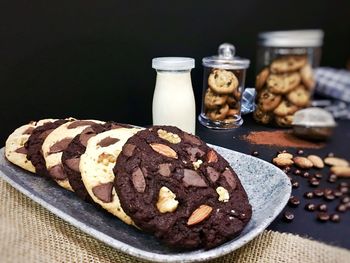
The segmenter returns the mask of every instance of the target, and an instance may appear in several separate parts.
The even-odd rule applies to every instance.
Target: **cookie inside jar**
[[[294,30],[292,31],[285,31],[263,32],[259,34],[258,39],[257,66],[257,74],[255,83],[256,93],[256,108],[253,114],[254,119],[259,123],[273,125],[281,127],[291,127],[294,118],[294,114],[301,109],[310,107],[315,85],[315,80],[313,72],[313,68],[318,66],[320,60],[321,48],[323,41],[323,31],[319,30]]]
[[[294,113],[303,108],[305,108],[311,105],[311,99],[315,83],[313,72],[310,64],[306,55],[285,55],[283,56],[279,56],[272,60],[270,64],[262,68],[256,77],[256,82],[255,84],[257,93],[256,98],[256,109],[253,116],[256,121],[263,124],[273,124],[282,127],[290,127],[292,124]]]
[[[234,128],[240,126],[243,122],[241,115],[241,104],[242,94],[244,90],[245,75],[247,67],[249,66],[249,60],[244,59],[234,56],[235,50],[233,45],[225,43],[219,46],[219,55],[210,57],[203,58],[204,73],[203,84],[202,110],[199,119],[200,123],[209,128],[224,129]]]

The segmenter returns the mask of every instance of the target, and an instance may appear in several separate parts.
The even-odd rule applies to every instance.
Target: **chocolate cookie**
[[[46,168],[45,160],[42,154],[42,145],[47,136],[55,129],[61,125],[72,119],[62,119],[51,122],[48,122],[34,129],[31,134],[24,146],[27,151],[27,159],[30,160],[35,168],[36,174],[49,177],[48,172]]]
[[[134,224],[128,216],[122,209],[114,187],[114,179],[113,168],[125,142],[132,136],[140,130],[136,128],[120,128],[106,131],[98,134],[92,137],[88,140],[85,152],[80,157],[79,169],[81,173],[81,177],[85,187],[92,200],[106,210],[116,216],[127,224]]]
[[[69,144],[76,135],[81,133],[85,129],[90,126],[97,123],[104,123],[96,120],[74,120],[63,124],[51,132],[44,141],[42,146],[42,150],[43,156],[45,160],[46,167],[51,178],[55,181],[62,187],[68,190],[73,191],[69,183],[67,175],[64,171],[61,160],[62,156],[62,152],[67,148]]]
[[[5,155],[8,160],[14,164],[30,172],[35,173],[35,168],[31,162],[31,161],[27,159],[27,150],[24,146],[31,134],[35,128],[40,126],[47,122],[51,122],[55,120],[51,119],[45,119],[37,122],[33,121],[16,129],[8,138],[5,145]]]
[[[74,191],[81,199],[92,202],[92,200],[87,191],[82,180],[81,175],[79,168],[80,160],[80,156],[85,153],[86,148],[88,140],[92,137],[100,133],[113,129],[117,129],[123,127],[131,128],[131,126],[125,124],[121,124],[113,122],[109,122],[102,124],[95,124],[85,129],[82,133],[75,136],[66,149],[62,152],[62,163],[65,173],[68,177],[69,183]],[[112,142],[111,140],[105,140],[104,144]]]
[[[123,208],[140,228],[151,233],[171,246],[193,249],[201,247],[208,249],[219,245],[238,235],[249,221],[252,211],[246,194],[237,176],[226,160],[197,137],[184,132],[175,127],[167,126],[155,126],[146,130],[141,131],[132,137],[126,142],[113,170],[115,174],[115,186]]]

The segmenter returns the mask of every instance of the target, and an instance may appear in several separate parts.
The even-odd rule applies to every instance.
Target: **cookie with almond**
[[[246,194],[236,174],[225,159],[196,136],[187,133],[175,127],[169,126],[153,126],[134,135],[125,144],[113,170],[115,175],[115,187],[123,209],[142,230],[152,233],[170,246],[190,249],[199,248],[204,248],[208,249],[219,245],[238,235],[249,221],[252,211]]]

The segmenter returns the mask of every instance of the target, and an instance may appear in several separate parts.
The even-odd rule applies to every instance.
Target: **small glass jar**
[[[295,31],[280,31],[260,33],[258,37],[257,68],[257,74],[255,86],[257,91],[256,102],[257,107],[253,115],[256,121],[263,124],[272,124],[281,127],[290,127],[292,124],[294,113],[299,110],[310,106],[315,84],[313,73],[313,69],[319,65],[323,40],[323,31],[319,30],[297,30]]]
[[[179,57],[161,57],[152,59],[152,66],[157,72],[156,82],[152,105],[152,109],[153,125],[173,125],[189,133],[195,134],[195,124],[196,120],[195,107],[195,100],[192,86],[191,75],[191,69],[195,67],[195,61],[193,58]]]
[[[220,45],[218,51],[218,56],[205,57],[202,61],[204,69],[202,104],[201,112],[198,118],[201,124],[209,128],[220,129],[227,129],[239,127],[243,122],[241,115],[241,100],[245,85],[245,80],[246,70],[249,66],[250,62],[248,59],[240,58],[235,56],[235,46],[225,43]]]

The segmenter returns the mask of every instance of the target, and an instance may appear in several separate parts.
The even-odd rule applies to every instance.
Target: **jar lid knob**
[[[233,59],[235,55],[235,49],[234,45],[233,45],[229,43],[224,43],[219,46],[218,51],[219,57],[221,57],[225,59]]]

